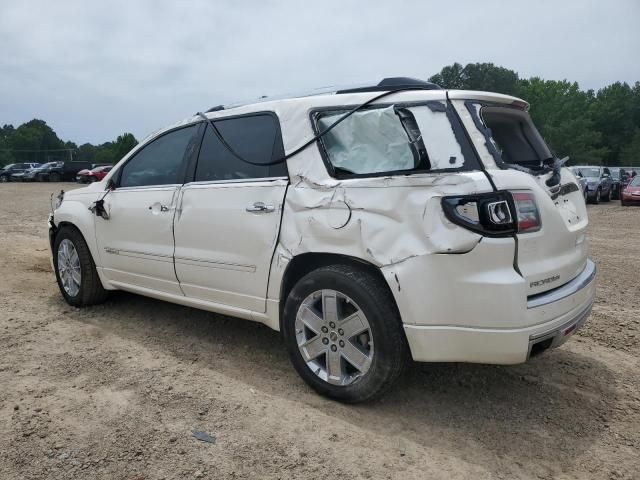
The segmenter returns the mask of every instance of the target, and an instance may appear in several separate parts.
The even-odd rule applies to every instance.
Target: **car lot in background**
[[[625,187],[621,194],[621,205],[625,206],[630,205],[640,205],[640,175],[636,175]]]
[[[112,165],[101,165],[91,169],[84,169],[78,172],[76,176],[76,180],[80,183],[90,183],[102,180],[113,167]]]
[[[588,202],[597,204],[601,201],[607,202],[611,200],[613,185],[613,181],[608,167],[594,166],[574,166],[572,169],[575,175],[586,179],[587,187],[587,193],[586,198]]]
[[[52,162],[51,165],[37,174],[37,181],[44,181],[57,182],[62,181],[75,181],[75,178],[78,172],[83,169],[93,168],[89,162]]]
[[[15,174],[21,174],[27,170],[34,168],[41,164],[35,163],[14,163],[6,166],[0,170],[0,182],[8,182],[13,180],[12,176]]]

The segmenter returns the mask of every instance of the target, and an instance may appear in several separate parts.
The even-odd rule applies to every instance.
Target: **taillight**
[[[511,236],[515,233],[529,233],[541,229],[541,221],[534,194],[530,192],[519,191],[515,192],[502,191],[500,192],[448,197],[443,197],[442,204],[445,215],[451,222],[483,235],[495,237]]]
[[[526,233],[538,231],[541,227],[541,221],[534,194],[530,192],[512,192],[512,196],[514,203],[517,215],[518,233]]]

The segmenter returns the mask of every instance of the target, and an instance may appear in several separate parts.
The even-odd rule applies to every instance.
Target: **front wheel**
[[[607,193],[602,199],[605,202],[610,202],[611,200],[611,189],[609,189]]]
[[[52,173],[51,175],[50,173],[49,180],[51,182],[60,182],[62,179],[61,175],[57,173]]]
[[[303,277],[295,286],[289,295],[285,305],[283,323],[283,334],[292,363],[304,381],[321,394],[344,402],[353,403],[369,400],[383,393],[400,376],[408,357],[408,349],[402,325],[393,298],[384,282],[369,272],[342,265],[335,265],[318,269]]]
[[[0,176],[0,182],[4,183],[8,182],[8,179],[6,175],[2,175],[4,176]]]
[[[594,200],[594,204],[599,204],[601,200],[601,189],[598,188],[595,195]]]
[[[101,303],[107,298],[107,292],[103,287],[87,244],[79,231],[72,227],[62,227],[56,236],[53,249],[53,260],[57,283],[64,298],[71,306],[80,307]]]

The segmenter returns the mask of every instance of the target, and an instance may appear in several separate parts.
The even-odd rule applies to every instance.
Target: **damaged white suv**
[[[260,322],[281,331],[295,369],[318,392],[346,402],[364,401],[380,393],[397,378],[409,357],[421,362],[470,362],[516,364],[564,342],[588,318],[594,297],[596,268],[587,256],[585,203],[576,178],[551,152],[529,118],[527,102],[505,95],[471,91],[445,91],[430,83],[395,77],[374,85],[229,107],[217,107],[151,135],[122,159],[104,180],[60,195],[49,220],[54,267],[61,293],[69,304],[80,307],[104,301],[109,290],[121,289],[167,301]]]

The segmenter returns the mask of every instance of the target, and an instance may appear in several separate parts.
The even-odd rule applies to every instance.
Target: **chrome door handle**
[[[272,205],[266,205],[265,203],[261,202],[255,202],[253,205],[246,208],[246,211],[250,213],[270,213],[275,211],[275,207]]]
[[[157,202],[148,207],[148,208],[152,213],[156,214],[160,212],[167,212],[171,210],[172,209],[168,206]]]

